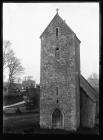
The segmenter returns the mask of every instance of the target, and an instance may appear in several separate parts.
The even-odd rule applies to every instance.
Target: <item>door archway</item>
[[[63,116],[61,112],[57,107],[52,114],[52,127],[55,128],[62,128],[63,126]]]

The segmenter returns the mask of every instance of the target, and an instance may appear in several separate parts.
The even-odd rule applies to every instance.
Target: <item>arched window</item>
[[[57,47],[55,51],[56,60],[57,59],[59,59],[59,48]]]

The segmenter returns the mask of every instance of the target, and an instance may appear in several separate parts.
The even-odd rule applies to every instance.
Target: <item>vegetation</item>
[[[95,73],[93,73],[89,76],[88,81],[95,90],[96,90],[97,94],[99,94],[99,75]],[[99,124],[99,97],[98,95],[98,100],[96,106],[96,124]]]
[[[88,82],[90,83],[92,87],[94,87],[98,94],[99,92],[99,78],[98,74],[94,73],[92,73],[88,78]]]
[[[32,76],[25,76],[23,82],[22,80],[22,84],[23,88],[27,88],[28,86],[28,88],[32,86],[33,87],[37,86],[36,85],[36,83],[33,79],[32,81]]]
[[[40,92],[40,88],[38,87],[35,88],[31,85],[30,87],[26,89],[25,94],[27,96],[28,100],[26,103],[26,105],[27,111],[29,109],[30,110],[34,108],[39,108],[39,104]]]
[[[12,96],[10,95],[8,96],[4,96],[3,99],[3,106],[14,104],[18,102],[23,101],[23,97],[18,95],[14,95],[16,96],[12,95]]]
[[[14,52],[12,48],[11,47],[11,42],[9,41],[3,41],[3,77],[5,73],[5,69],[9,70],[8,71],[8,84],[6,85],[7,87],[7,92],[11,92],[12,87],[15,79],[18,74],[20,75],[24,70],[24,69],[21,64],[20,59],[19,59],[16,57]],[[7,72],[6,73],[7,75]],[[11,91],[8,91],[9,90]]]
[[[27,129],[29,129],[33,128],[33,129],[38,126],[39,128],[39,114],[36,113],[35,115],[34,111],[31,115],[31,113],[26,114],[20,113],[18,115],[16,114],[12,116],[7,116],[7,115],[3,117],[3,129],[4,133],[19,133],[17,132],[21,133],[25,133],[23,132]]]
[[[97,126],[94,128],[79,128],[76,132],[74,131],[69,131],[57,129],[40,128],[39,123],[39,119],[40,117],[38,113],[33,113],[31,114],[29,113],[25,115],[23,114],[22,116],[22,114],[17,116],[17,115],[13,117],[9,117],[5,116],[4,119],[5,119],[3,123],[4,129],[4,133],[12,133],[27,134],[76,134],[74,135],[79,134],[97,134],[97,135],[99,134],[99,130]]]
[[[8,79],[9,83],[12,83],[15,78],[15,76],[21,73],[21,71],[22,73],[24,69],[23,68],[19,59],[16,57],[14,52],[11,48],[11,42],[9,41],[4,41],[3,44],[4,42],[3,47],[3,70],[7,68],[8,68],[9,74],[9,81]]]

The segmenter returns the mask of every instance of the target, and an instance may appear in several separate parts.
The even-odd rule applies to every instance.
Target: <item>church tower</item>
[[[50,23],[41,35],[40,37],[41,41],[41,61],[40,82],[40,125],[41,127],[52,128],[56,128],[68,130],[75,130],[79,127],[80,123],[80,106],[79,102],[80,94],[80,88],[79,90],[80,84],[79,80],[80,74],[80,41],[76,36],[76,35],[66,23],[59,15],[58,12],[58,8],[56,14]]]

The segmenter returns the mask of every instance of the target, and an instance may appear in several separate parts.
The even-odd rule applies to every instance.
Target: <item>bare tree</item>
[[[22,80],[19,76],[17,79],[17,83],[21,83],[21,79]]]
[[[8,62],[11,58],[12,57],[14,56],[14,53],[12,49],[11,48],[11,42],[9,41],[3,41],[3,70],[8,67]]]
[[[33,76],[25,76],[23,82],[22,80],[22,84],[24,88],[32,86],[35,87],[35,82],[36,84],[35,80],[31,80],[33,79]]]
[[[99,78],[98,74],[94,73],[93,73],[89,76],[88,81],[91,85],[93,87],[97,90],[95,91],[99,91]]]
[[[33,76],[27,76],[27,80],[32,80]]]
[[[11,42],[9,41],[4,41],[3,44],[3,70],[6,68],[8,68],[9,73],[9,77],[8,82],[11,83],[12,83],[16,76],[22,72],[23,72],[24,69],[23,68],[21,64],[19,59],[15,56],[14,52],[11,48]]]
[[[18,74],[21,74],[24,70],[21,64],[19,59],[15,57],[12,57],[8,62],[9,76],[9,83],[12,83],[15,78]]]

